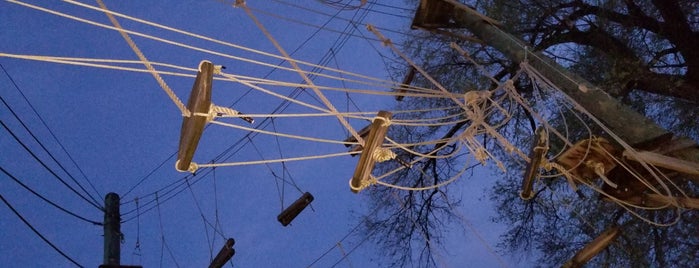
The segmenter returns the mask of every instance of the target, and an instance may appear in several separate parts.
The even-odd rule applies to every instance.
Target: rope
[[[360,144],[364,145],[364,141],[362,138],[344,117],[343,118],[334,106],[325,96],[309,77],[302,71],[294,59],[293,60],[290,56],[272,36],[254,15],[248,7],[243,3],[241,6],[248,15],[262,32],[284,57],[293,67],[306,83],[320,99],[323,104],[325,104],[332,114],[336,116],[340,122]]]
[[[174,92],[165,82],[155,70],[148,60],[135,43],[123,29],[122,27],[113,15],[109,13],[107,8],[104,4],[102,0],[97,0],[98,4],[105,12],[109,19],[112,23],[117,29],[121,35],[136,54],[152,75],[156,80],[161,87],[180,110],[183,116],[188,117],[190,116],[190,112],[183,103],[177,96]]]

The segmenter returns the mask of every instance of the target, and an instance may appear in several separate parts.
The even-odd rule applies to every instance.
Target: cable
[[[73,164],[78,170],[81,175],[92,189],[99,197],[103,196],[96,188],[83,171],[71,155],[57,137],[42,117],[31,103],[10,74],[4,67],[0,62],[0,67],[6,75],[13,85],[40,121],[48,131],[49,133],[58,144],[63,151],[68,157]],[[60,163],[54,159],[59,166],[70,176],[70,174],[64,169]],[[93,197],[86,191],[86,195],[87,194],[95,201],[97,200]],[[3,103],[11,110],[8,104],[3,100]],[[77,181],[73,180],[76,184],[80,185]],[[15,116],[19,120],[16,114],[12,112]],[[47,153],[51,154],[47,150]]]
[[[71,186],[50,168],[33,152],[16,136],[14,132],[9,129],[1,119],[0,124],[27,152],[40,164],[50,173],[57,179],[65,186],[67,187],[74,193],[94,207],[103,212],[103,208],[98,203],[89,200],[75,189]]]
[[[12,206],[1,194],[0,198],[11,211],[26,225],[38,236],[46,243],[61,255],[74,264],[78,267],[84,267],[67,255],[51,242],[45,237],[37,230],[13,207]]]
[[[17,183],[25,189],[41,199],[46,202],[58,209],[68,214],[86,222],[90,223],[94,225],[98,225],[102,226],[103,224],[100,222],[94,221],[78,215],[49,200],[26,185],[22,182],[16,177],[11,174],[0,165],[0,171]]]

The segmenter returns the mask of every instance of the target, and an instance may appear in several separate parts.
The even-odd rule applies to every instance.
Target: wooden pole
[[[381,146],[386,135],[388,123],[393,115],[387,111],[379,111],[376,118],[373,121],[368,135],[365,141],[360,158],[357,165],[353,176],[350,182],[351,190],[354,193],[358,193],[363,187],[362,185],[367,181],[371,173],[376,162],[373,157],[373,153],[377,147]]]
[[[617,238],[621,231],[620,227],[616,225],[609,228],[575,254],[573,258],[567,262],[562,266],[567,268],[580,267],[586,263],[604,249],[612,242]]]
[[[414,26],[428,25],[423,28],[437,28],[434,22],[448,21],[453,22],[444,27],[454,27],[454,23],[460,27],[469,29],[472,33],[490,46],[500,51],[517,65],[525,61],[531,66],[541,73],[564,92],[596,117],[602,120],[613,131],[618,134],[629,144],[639,143],[659,137],[667,132],[652,121],[620,103],[603,91],[577,75],[567,70],[541,53],[530,51],[528,45],[516,37],[497,27],[497,23],[467,6],[454,0],[422,0],[416,14],[420,14],[413,22]],[[442,5],[429,4],[433,2],[448,3],[454,6],[448,13],[437,17],[439,11],[423,10],[419,8],[440,7]],[[444,16],[452,16],[445,20]]]
[[[118,267],[120,264],[120,245],[122,236],[120,229],[120,199],[118,194],[111,192],[105,196],[105,209],[103,231],[104,229],[104,253],[103,264],[106,266],[114,266]]]
[[[190,170],[190,165],[207,121],[207,116],[211,107],[211,90],[213,79],[214,67],[212,63],[208,61],[203,61],[199,64],[199,68],[187,105],[187,109],[191,112],[191,116],[183,118],[180,137],[178,153],[176,165],[176,169],[182,172]]]

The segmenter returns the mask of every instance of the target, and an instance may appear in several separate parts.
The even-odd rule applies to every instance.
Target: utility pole
[[[525,62],[541,73],[584,108],[601,120],[614,132],[618,134],[631,145],[637,144],[650,143],[657,146],[667,142],[667,137],[672,135],[649,119],[622,104],[601,89],[595,86],[578,75],[569,71],[541,53],[529,50],[525,42],[510,34],[500,27],[499,23],[481,14],[469,7],[455,0],[421,0],[412,24],[413,28],[429,29],[446,28],[466,28],[485,43],[498,50],[515,63]],[[694,162],[699,162],[699,148],[694,144],[673,153],[676,157]]]
[[[121,240],[120,221],[120,199],[118,194],[111,192],[106,195],[105,200],[104,229],[104,255],[103,264],[108,267],[113,266],[118,267],[120,264],[120,244]]]
[[[123,236],[120,229],[121,225],[120,210],[120,196],[112,191],[105,196],[105,209],[103,229],[104,231],[104,253],[103,264],[98,267],[101,268],[142,268],[142,266],[125,266],[120,264],[120,247]]]

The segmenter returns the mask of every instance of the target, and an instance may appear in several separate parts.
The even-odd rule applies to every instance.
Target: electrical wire
[[[66,254],[50,241],[36,229],[9,203],[1,194],[0,198],[3,202],[18,218],[38,236],[46,243],[58,253],[65,258],[78,267],[84,267],[72,258]]]
[[[4,173],[8,177],[20,185],[21,187],[30,192],[37,197],[41,199],[54,207],[74,217],[89,223],[96,225],[102,226],[103,223],[96,221],[90,220],[75,213],[70,211],[63,207],[50,200],[37,192],[25,184],[20,180],[16,177],[10,173],[1,166],[0,167],[0,172]]]
[[[5,68],[3,64],[0,63],[0,67],[13,85],[15,89],[19,92],[22,97],[29,106],[30,108],[47,130],[51,136],[57,143],[61,149],[66,155],[72,163],[77,169],[84,179],[92,189],[99,197],[103,196],[97,189],[71,155],[65,147],[60,141],[55,134],[51,129],[43,118],[38,112],[28,99],[19,86],[13,78]],[[76,184],[80,185],[61,164],[61,163],[56,160],[48,150],[45,150],[51,157],[73,180]],[[10,109],[13,115],[19,120],[19,118],[10,107],[3,99],[2,101],[8,109]],[[98,200],[83,189],[88,196],[94,201]]]
[[[0,119],[0,124],[14,139],[19,145],[24,148],[26,152],[27,152],[42,166],[65,186],[82,199],[102,212],[104,208],[100,206],[96,201],[92,201],[87,198],[80,193],[74,188],[70,185],[54,171],[35,154],[25,143],[21,141],[17,135]],[[35,136],[30,133],[33,137]]]

